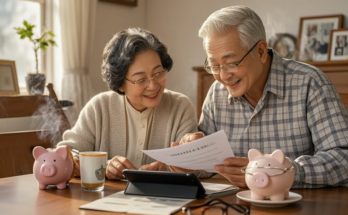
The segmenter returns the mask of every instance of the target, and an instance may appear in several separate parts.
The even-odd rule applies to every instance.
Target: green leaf
[[[45,34],[44,34],[39,38],[36,40],[39,42],[41,42],[45,40],[45,38],[44,40]]]
[[[40,42],[40,46],[43,50],[44,49],[49,45],[47,42],[43,41],[44,42]]]
[[[30,27],[29,26],[28,22],[25,20],[24,19],[23,23],[26,28]]]
[[[49,43],[54,46],[55,45],[56,45],[54,40],[51,39],[47,41],[49,42]]]
[[[55,37],[55,34],[51,31],[46,32],[53,37]]]

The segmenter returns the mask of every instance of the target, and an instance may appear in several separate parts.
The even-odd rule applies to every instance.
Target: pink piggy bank
[[[49,185],[56,185],[58,189],[65,189],[67,183],[70,179],[72,177],[74,164],[71,156],[70,156],[68,148],[64,147],[60,147],[56,149],[46,149],[40,146],[38,146],[33,149],[33,154],[35,161],[33,167],[33,172],[35,177],[39,184],[39,189],[45,189]]]
[[[245,177],[246,183],[248,187],[251,191],[251,198],[257,200],[263,200],[266,198],[270,198],[271,201],[281,201],[285,199],[289,198],[289,191],[294,181],[295,175],[294,168],[291,161],[286,158],[284,152],[279,149],[275,150],[272,154],[262,154],[259,150],[255,149],[250,149],[248,153],[249,162],[246,168],[242,170],[246,175]]]

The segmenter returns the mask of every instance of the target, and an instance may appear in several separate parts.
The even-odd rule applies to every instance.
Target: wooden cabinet
[[[41,146],[45,148],[50,148],[55,147],[56,143],[61,140],[62,135],[65,130],[70,128],[69,122],[59,104],[56,96],[50,84],[49,88],[50,94],[49,96],[42,95],[22,95],[0,96],[0,120],[17,119],[16,124],[21,123],[20,118],[25,117],[39,116],[46,117],[45,123],[52,123],[50,128],[46,124],[45,128],[37,130],[14,131],[8,132],[4,132],[0,130],[0,178],[33,173],[34,158],[32,152],[33,148],[37,146]],[[39,111],[42,107],[45,106],[44,111]],[[36,121],[39,125],[42,121]],[[53,126],[59,124],[59,128]],[[51,102],[55,99],[57,103]],[[52,100],[48,100],[49,97]]]
[[[336,88],[342,99],[348,111],[348,61],[325,61],[321,62],[305,62],[317,67],[323,71],[330,79]],[[204,67],[199,66],[191,68],[198,73],[198,78],[197,101],[197,116],[199,120],[201,112],[202,106],[207,93],[211,85],[215,80],[213,76],[205,71]]]
[[[327,61],[323,62],[305,62],[307,63],[317,67],[318,68],[324,72],[330,79],[336,88],[336,89],[339,93],[348,94],[348,61]]]

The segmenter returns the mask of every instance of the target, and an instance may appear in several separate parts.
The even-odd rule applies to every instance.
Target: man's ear
[[[268,45],[267,41],[263,40],[261,40],[257,46],[256,49],[257,47],[257,54],[259,55],[261,62],[261,63],[265,63],[267,59],[268,51]]]

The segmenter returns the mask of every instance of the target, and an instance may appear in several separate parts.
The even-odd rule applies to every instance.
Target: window
[[[55,32],[56,29],[53,29],[53,24],[58,15],[53,13],[58,11],[54,10],[55,4],[54,0],[0,0],[0,59],[13,60],[16,62],[16,67],[19,85],[22,94],[27,94],[26,90],[25,77],[27,73],[35,72],[35,57],[31,42],[26,38],[22,40],[20,38],[16,33],[15,27],[21,27],[23,24],[23,20],[27,20],[30,23],[35,25],[34,31],[34,35],[38,36],[44,27]],[[53,58],[54,51],[50,48],[44,52],[45,54],[40,51],[38,56],[39,64],[39,71],[46,74],[46,82],[53,82],[54,78],[54,73],[53,69],[54,65]]]

